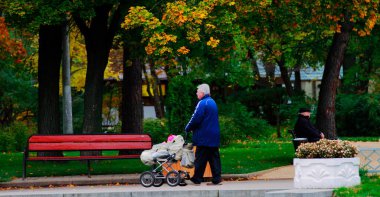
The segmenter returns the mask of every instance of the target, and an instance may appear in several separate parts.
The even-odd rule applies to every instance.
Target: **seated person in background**
[[[315,142],[319,140],[324,138],[324,134],[312,125],[310,121],[310,109],[306,108],[300,108],[299,111],[298,119],[295,125],[294,130],[295,134],[297,138],[307,138],[308,140],[308,142]]]

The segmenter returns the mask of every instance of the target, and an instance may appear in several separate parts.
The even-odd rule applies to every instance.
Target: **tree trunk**
[[[281,76],[282,79],[284,84],[285,84],[286,91],[288,96],[291,97],[293,94],[293,89],[291,84],[290,79],[288,72],[288,70],[285,66],[285,60],[283,54],[281,57],[281,60],[277,61],[279,68],[280,68]]]
[[[59,97],[59,85],[60,69],[62,50],[62,26],[58,25],[51,26],[41,25],[39,31],[39,44],[38,75],[38,81],[39,85],[38,92],[38,134],[56,134],[61,133],[60,124]],[[50,156],[61,154],[56,152],[51,152],[47,153],[42,153],[38,155]]]
[[[301,67],[300,65],[296,65],[294,72],[295,74],[294,89],[294,90],[296,94],[300,94],[302,92],[301,83],[301,76],[300,71]]]
[[[335,102],[337,87],[339,83],[339,73],[347,46],[348,44],[350,32],[352,31],[353,25],[351,22],[346,22],[341,24],[341,33],[335,33],[334,35],[332,44],[328,54],[323,75],[319,97],[319,100],[317,114],[317,128],[325,134],[326,138],[333,139],[337,137],[336,131],[335,116]]]
[[[120,25],[123,17],[121,13],[125,7],[127,2],[123,2],[114,10],[114,5],[105,3],[101,6],[95,8],[95,16],[90,21],[86,21],[78,15],[74,15],[73,17],[77,25],[85,39],[87,58],[87,68],[85,85],[84,104],[84,114],[82,133],[98,133],[102,131],[102,107],[104,83],[104,72],[108,62],[109,53],[112,46],[113,40],[117,30],[120,29]],[[82,151],[80,155],[96,155],[101,154],[97,151],[89,152],[90,151]]]
[[[130,58],[128,48],[124,46],[124,62],[123,68],[124,72],[123,79],[122,95],[123,93],[122,102],[122,133],[143,133],[143,113],[142,90],[142,69],[143,63],[140,58],[136,58],[132,60],[132,64],[127,66],[127,60]]]
[[[159,86],[161,85],[155,70],[153,61],[149,61],[149,65],[151,73],[153,80],[152,86],[153,90],[154,107],[156,115],[156,117],[160,119],[164,118],[164,112],[162,109],[162,102],[160,98],[161,94],[160,96]]]
[[[67,21],[63,28],[62,39],[63,54],[62,63],[62,78],[63,94],[63,98],[62,103],[63,107],[62,112],[63,110],[63,133],[66,134],[73,134],[73,130],[72,109],[72,105],[71,86],[71,82],[70,55],[70,33],[68,21]]]
[[[253,53],[250,49],[249,49],[248,48],[247,59],[250,60],[253,72],[254,80],[254,84],[255,84],[260,81],[261,77],[260,78],[260,73],[256,58],[254,58]]]
[[[39,99],[38,114],[38,134],[49,134],[60,133],[60,123],[59,100],[59,80],[61,60],[62,50],[62,26],[49,26],[41,25],[39,32],[39,48],[38,71],[38,81],[39,85],[38,92]]]
[[[264,87],[274,87],[275,75],[275,64],[270,62],[264,62],[263,64],[266,74],[266,75],[265,79],[259,79],[259,86]]]
[[[101,126],[102,118],[102,110],[103,92],[104,86],[103,82],[105,69],[108,62],[109,52],[112,46],[113,39],[117,30],[119,29],[122,17],[121,15],[122,3],[112,15],[111,11],[114,5],[110,4],[105,4],[95,8],[95,12],[96,16],[88,23],[82,19],[77,15],[74,16],[74,19],[85,39],[87,55],[87,69],[85,85],[84,106],[84,110],[83,133],[92,133],[101,132],[102,128]]]

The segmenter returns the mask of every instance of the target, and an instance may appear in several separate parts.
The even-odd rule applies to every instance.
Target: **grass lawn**
[[[292,164],[294,152],[293,146],[289,140],[267,141],[257,141],[243,142],[232,144],[230,146],[220,149],[222,165],[222,170],[224,174],[236,174],[253,172],[268,169],[275,167]],[[31,162],[28,162],[27,171],[27,177],[52,176],[83,175],[87,174],[87,166],[85,162],[77,161],[65,161],[61,162],[45,161],[35,161]],[[93,161],[91,164],[92,168],[91,175],[102,174],[113,174],[140,173],[150,169],[150,167],[145,165],[138,159],[125,159],[121,160],[115,160]],[[0,153],[0,181],[8,181],[17,177],[22,177],[22,153]]]
[[[380,176],[361,176],[361,185],[349,188],[341,188],[334,190],[334,196],[341,197],[353,197],[351,196],[359,197],[380,196]]]
[[[294,149],[292,143],[288,141],[255,141],[253,142],[245,142],[233,144],[226,148],[220,149],[221,155],[222,167],[223,173],[228,174],[232,174],[249,173],[286,165],[291,165],[294,155]]]

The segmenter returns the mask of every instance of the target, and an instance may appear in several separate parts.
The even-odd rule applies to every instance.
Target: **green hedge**
[[[32,133],[28,131],[28,128],[23,123],[19,123],[15,122],[9,126],[6,126],[0,127],[0,151],[3,152],[15,152],[24,151],[24,149],[26,145],[27,140]]]
[[[219,106],[219,117],[221,132],[222,135],[221,140],[223,145],[227,145],[233,141],[240,140],[244,140],[252,138],[262,138],[269,137],[274,133],[274,128],[268,124],[264,119],[254,118],[253,112],[249,112],[246,107],[242,104],[238,102],[233,102],[235,103],[221,104]]]
[[[356,94],[338,94],[336,102],[336,122],[338,135],[343,136],[377,136],[379,135],[378,131],[380,130],[380,94],[364,94],[360,95]]]

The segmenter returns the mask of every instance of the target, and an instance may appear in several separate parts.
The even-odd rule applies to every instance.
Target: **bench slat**
[[[117,135],[111,134],[113,135],[48,135],[50,136],[42,135],[35,135],[30,137],[29,140],[30,143],[45,142],[128,142],[132,141],[138,142],[143,141],[148,142],[152,141],[149,135],[137,135],[123,134]]]
[[[43,160],[57,161],[70,160],[84,160],[105,159],[127,159],[136,158],[140,158],[140,155],[134,154],[136,155],[127,155],[109,156],[75,156],[57,157],[29,157],[28,160],[38,161]]]
[[[78,160],[87,160],[87,165],[88,177],[90,177],[90,160],[117,159],[123,159],[138,158],[141,156],[135,152],[131,152],[127,155],[112,155],[104,156],[100,155],[92,156],[86,156],[82,155],[78,156],[49,156],[45,157],[37,156],[31,156],[30,152],[59,151],[85,151],[130,150],[147,150],[152,148],[152,141],[150,135],[146,134],[78,134],[80,135],[64,134],[62,135],[58,134],[48,135],[34,135],[29,138],[27,146],[24,153],[23,166],[23,179],[26,177],[27,161],[49,160],[53,161]]]
[[[142,149],[146,150],[151,148],[151,142],[138,142],[140,143],[132,142],[95,142],[97,143],[86,142],[80,143],[69,142],[65,143],[29,143],[29,151],[53,151],[76,150],[80,151],[85,150],[125,150],[138,149]]]

